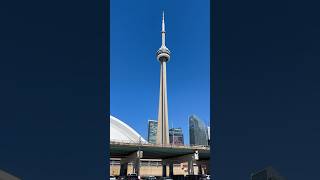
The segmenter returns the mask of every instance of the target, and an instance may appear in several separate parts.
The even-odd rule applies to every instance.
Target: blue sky
[[[167,65],[167,80],[169,123],[169,127],[181,127],[185,136],[185,143],[189,143],[188,122],[188,115],[195,114],[201,118],[209,125],[210,119],[210,66],[210,51],[209,47],[210,25],[209,19],[210,11],[208,0],[199,1],[181,0],[177,1],[123,0],[111,0],[111,17],[110,21],[111,35],[110,80],[110,110],[112,115],[122,120],[132,127],[144,137],[147,138],[147,123],[148,119],[157,119],[158,102],[159,94],[160,65],[155,56],[156,52],[161,45],[161,22],[162,10],[165,10],[166,36],[166,45],[172,51],[171,59]]]

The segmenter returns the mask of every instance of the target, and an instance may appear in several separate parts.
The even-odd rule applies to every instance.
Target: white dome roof
[[[147,143],[147,141],[133,129],[125,123],[122,121],[110,115],[110,141],[120,142],[131,143],[139,143],[141,140],[141,143]]]

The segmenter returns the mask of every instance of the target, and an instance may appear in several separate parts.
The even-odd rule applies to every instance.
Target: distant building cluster
[[[198,117],[195,115],[191,115],[189,118],[189,135],[190,145],[201,145],[206,146],[210,145],[210,127],[207,127],[203,121]],[[170,144],[175,145],[184,145],[184,137],[183,133],[182,128],[172,128],[170,129],[169,130],[169,136]],[[154,120],[148,120],[148,142],[152,144],[156,144],[157,133],[158,121]]]

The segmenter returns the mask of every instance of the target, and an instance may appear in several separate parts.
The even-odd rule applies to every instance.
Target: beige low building
[[[144,161],[142,159],[140,167],[140,175],[143,176],[162,176],[162,168],[161,161],[154,161],[150,160]],[[187,175],[188,173],[188,165],[187,163],[183,163],[181,164],[174,164],[173,172],[174,170],[174,175]],[[115,176],[119,176],[120,174],[120,165],[119,161],[112,161],[111,159],[110,164],[110,175]],[[127,172],[128,174],[133,173],[133,164],[131,163],[129,163]],[[198,174],[198,166],[194,166],[194,170],[195,174]],[[169,168],[167,165],[167,176],[169,176]]]

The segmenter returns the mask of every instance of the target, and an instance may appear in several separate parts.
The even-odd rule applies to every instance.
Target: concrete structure
[[[164,14],[163,12],[162,21],[162,30],[161,35],[162,33],[162,44],[156,54],[161,66],[160,75],[160,91],[159,100],[158,119],[157,140],[157,144],[162,144],[167,145],[169,144],[168,113],[167,92],[167,85],[166,80],[167,82],[166,71],[166,64],[167,62],[170,58],[170,52],[168,48],[166,47],[165,42],[165,29]]]
[[[169,134],[170,144],[177,145],[182,145],[184,144],[184,140],[183,133],[181,128],[173,128],[169,129]]]
[[[156,144],[157,134],[157,130],[158,122],[155,120],[148,120],[148,142],[154,144]]]
[[[120,175],[124,175],[128,174],[128,164],[132,163],[134,168],[132,172],[138,173],[140,176],[140,165],[142,159],[148,159],[161,160],[162,171],[162,175],[166,177],[169,172],[169,175],[173,175],[173,168],[175,164],[188,163],[188,174],[194,174],[194,164],[201,165],[206,168],[206,172],[209,172],[210,148],[202,146],[178,146],[151,144],[139,144],[118,142],[112,141],[110,144],[110,158],[120,158]]]
[[[0,170],[0,180],[20,180],[20,179],[2,170]]]
[[[201,145],[208,146],[208,135],[207,128],[204,122],[198,117],[194,115],[191,115],[189,118],[189,129],[190,145]]]
[[[251,180],[285,180],[285,178],[279,175],[279,174],[275,169],[271,167],[268,167],[264,169],[255,173],[252,173],[251,176]]]

